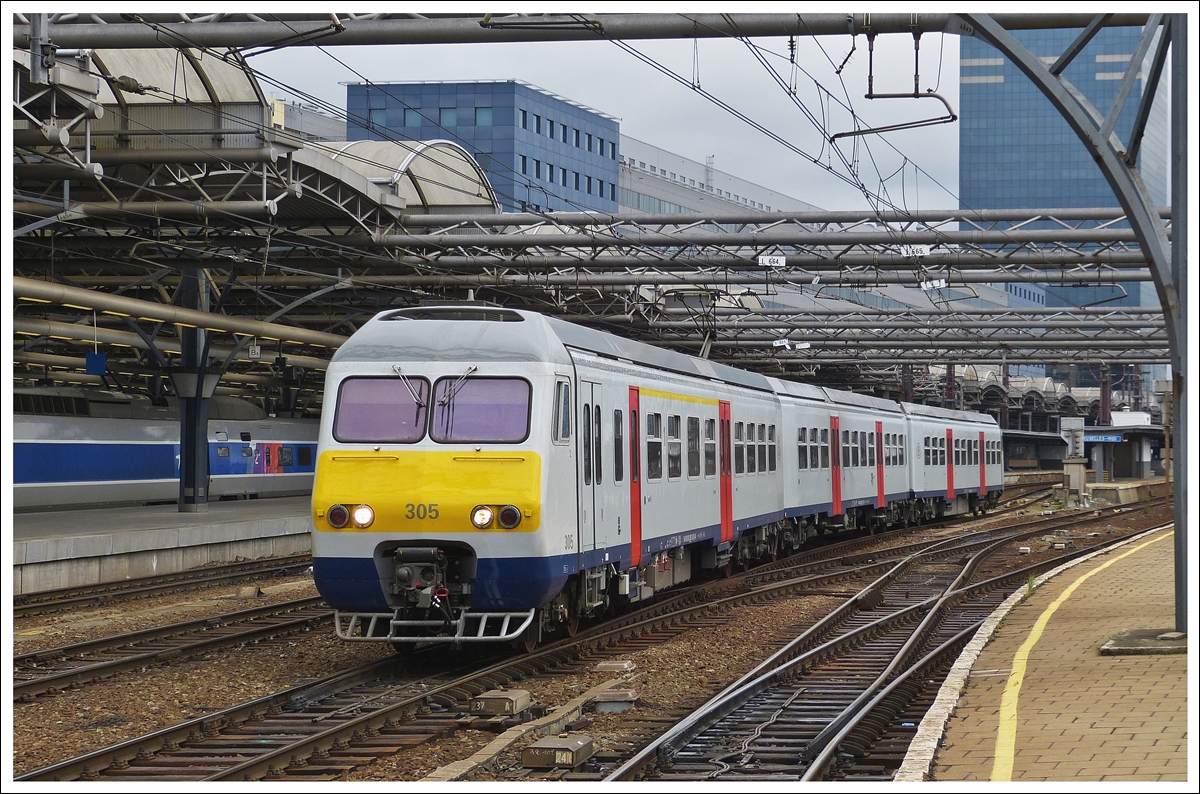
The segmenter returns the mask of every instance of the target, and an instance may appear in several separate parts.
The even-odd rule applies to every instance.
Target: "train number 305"
[[[410,503],[406,505],[406,519],[413,519],[421,520],[430,519],[437,519],[439,516],[438,506],[436,503],[426,504],[418,504]]]

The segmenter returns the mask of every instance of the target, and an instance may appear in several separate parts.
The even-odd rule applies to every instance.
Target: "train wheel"
[[[518,651],[522,651],[526,653],[532,653],[539,645],[541,638],[542,613],[539,609],[535,614],[532,622],[522,635],[515,642]]]
[[[565,626],[565,629],[567,637],[572,638],[576,636],[579,630],[580,624],[580,619],[577,615],[568,619]]]

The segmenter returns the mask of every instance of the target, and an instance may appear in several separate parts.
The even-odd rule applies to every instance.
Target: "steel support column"
[[[1174,395],[1177,405],[1184,405],[1186,318],[1182,302],[1186,280],[1186,215],[1187,14],[1167,15],[1168,26],[1159,46],[1171,46],[1172,202],[1172,235],[1176,244],[1171,248],[1156,209],[1136,169],[1126,161],[1127,149],[1114,134],[1108,134],[1104,116],[1063,77],[1053,74],[1047,64],[1022,45],[1000,22],[985,14],[964,14],[962,18],[974,27],[974,34],[991,44],[1012,61],[1055,106],[1096,161],[1126,214],[1140,247],[1149,263],[1167,324],[1173,361]],[[1184,494],[1178,492],[1175,501],[1176,630],[1186,632],[1186,514]],[[1184,483],[1185,468],[1182,454],[1175,463],[1177,482]],[[1156,86],[1147,84],[1143,101],[1150,101]],[[1141,62],[1131,62],[1127,68],[1135,73],[1141,69]],[[1185,443],[1181,421],[1177,440]]]
[[[181,366],[173,376],[180,405],[179,512],[206,512],[208,508],[208,488],[209,474],[207,440],[207,429],[210,394],[205,394],[207,356],[205,338],[209,332],[195,327],[181,327]],[[207,288],[197,268],[186,268],[183,273],[179,287],[181,302],[185,308],[205,312]]]

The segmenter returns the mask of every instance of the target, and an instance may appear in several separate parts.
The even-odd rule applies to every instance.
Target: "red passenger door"
[[[641,508],[642,504],[640,490],[641,467],[640,462],[640,392],[638,387],[630,386],[629,391],[629,402],[630,482],[630,509],[631,551],[630,564],[635,567],[641,564]]]
[[[886,503],[884,456],[883,433],[883,423],[880,421],[875,421],[875,450],[877,485],[877,508],[884,508]]]
[[[830,416],[831,447],[830,452],[832,495],[831,516],[843,515],[842,500],[841,453],[840,420],[838,416]]]
[[[733,531],[731,443],[731,407],[729,401],[719,401],[719,435],[720,452],[719,456],[720,532],[721,543],[730,542],[733,538]]]

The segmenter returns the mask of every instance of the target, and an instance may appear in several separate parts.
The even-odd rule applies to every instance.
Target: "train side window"
[[[646,420],[646,449],[647,467],[646,476],[648,480],[662,479],[662,438],[661,413],[649,413],[644,416]]]
[[[842,439],[840,459],[840,465],[844,468],[850,466],[850,430],[842,430]]]
[[[715,476],[717,468],[716,461],[716,419],[706,419],[704,427],[704,456],[705,460],[704,467],[706,477],[711,476]]]
[[[667,434],[668,479],[678,478],[682,476],[682,456],[681,423],[680,415],[668,415]]]
[[[977,439],[972,441],[972,465],[979,465],[979,443]]]
[[[302,446],[297,448],[298,456],[298,465],[302,467],[311,466],[313,462],[312,457],[312,448],[307,446]]]
[[[746,470],[747,474],[751,474],[756,473],[758,469],[757,464],[755,425],[754,423],[746,423]]]
[[[938,439],[938,454],[939,460],[938,465],[942,466],[946,466],[946,440],[943,436]]]
[[[218,446],[217,451],[218,457],[229,457],[230,454],[228,446]]]
[[[571,432],[571,409],[570,384],[565,381],[556,381],[553,442],[561,444],[569,443]]]
[[[585,485],[591,485],[592,452],[591,447],[591,416],[590,405],[585,403],[583,407],[581,422],[582,440],[583,476]]]
[[[820,431],[820,468],[825,469],[830,469],[830,463],[829,430],[823,427]]]
[[[623,445],[623,415],[621,409],[615,409],[613,417],[614,455],[614,482],[619,483],[623,481],[624,474]]]
[[[885,435],[885,459],[884,463],[885,467],[892,466],[893,464],[894,446],[894,434],[889,433]]]
[[[777,467],[776,425],[772,424],[768,426],[768,470],[772,472],[776,471]]]
[[[252,457],[254,453],[253,448],[248,446],[244,446],[241,453],[243,457]]]
[[[798,438],[797,442],[798,448],[798,468],[803,470],[808,468],[809,451],[808,450],[807,438],[808,428],[802,427],[798,429]]]
[[[700,430],[700,421],[698,417],[688,417],[687,424],[687,437],[688,477],[699,477],[701,469]]]
[[[860,467],[859,448],[859,431],[851,431],[850,444],[850,467],[855,468]],[[865,447],[863,450],[865,454]]]
[[[639,416],[637,410],[631,410],[630,420],[631,442],[630,468],[632,482],[639,482],[641,478],[640,455],[641,448],[640,435]]]
[[[734,424],[734,461],[736,474],[743,474],[745,470],[744,423],[738,422]]]
[[[814,427],[810,429],[809,439],[810,447],[810,468],[815,469],[822,468],[820,452],[820,444],[818,438],[818,429]]]
[[[281,446],[279,452],[279,464],[282,466],[293,466],[294,452],[292,446]]]
[[[899,437],[899,443],[898,447],[899,451],[899,459],[897,465],[903,466],[906,465],[905,444],[905,435],[901,434]]]
[[[872,468],[876,467],[875,432],[869,432],[867,435],[867,448],[866,446],[868,462],[867,465]]]
[[[766,451],[766,424],[758,424],[757,438],[759,443],[758,448],[758,469],[759,473],[763,473],[767,471]]]
[[[602,416],[599,404],[595,405],[593,414],[594,418],[594,465],[595,481],[598,486],[602,483]]]

